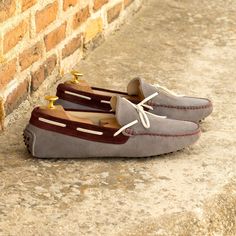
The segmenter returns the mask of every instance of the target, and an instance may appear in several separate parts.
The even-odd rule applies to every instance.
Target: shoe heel
[[[25,144],[29,152],[33,157],[40,158],[47,158],[76,157],[78,154],[76,149],[75,148],[73,153],[72,151],[74,146],[77,146],[81,144],[79,143],[74,144],[70,144],[70,137],[54,132],[39,128],[31,124],[28,124],[25,129],[23,135]]]
[[[35,140],[35,136],[33,132],[30,130],[29,126],[27,126],[24,131],[23,134],[24,141],[25,145],[26,146],[29,153],[33,155],[34,147]]]

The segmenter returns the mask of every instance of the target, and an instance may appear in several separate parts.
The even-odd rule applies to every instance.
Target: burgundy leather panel
[[[58,118],[45,114],[41,113],[39,106],[32,111],[32,112],[30,120],[30,124],[31,124],[39,128],[71,136],[92,141],[99,142],[115,144],[122,144],[126,143],[129,138],[129,137],[122,134],[117,135],[119,136],[114,137],[113,134],[118,130],[116,129],[109,128],[103,127],[99,127],[95,125],[91,125],[89,124],[72,121],[66,119]],[[103,135],[97,135],[81,132],[76,130],[76,128],[82,128],[91,130],[96,131],[103,132]],[[39,120],[39,117],[53,121],[65,124],[66,126],[67,127],[62,127],[55,125],[46,123]]]
[[[107,111],[111,110],[110,104],[102,103],[101,104],[101,100],[110,101],[111,97],[109,96],[98,95],[91,93],[86,92],[77,90],[63,84],[59,84],[57,88],[57,93],[56,95],[60,98],[67,101],[75,103],[75,104],[79,104],[95,108],[101,109]],[[68,94],[65,93],[65,91],[73,92],[74,93],[89,97],[92,99],[90,100],[89,100],[75,96]]]
[[[111,97],[112,96],[108,96],[91,93],[74,89],[64,84],[59,84],[57,88],[57,93],[56,95],[61,99],[77,104],[83,105],[94,108],[99,109],[106,111],[110,111],[111,109],[110,104],[102,103],[101,104],[101,100],[110,101]],[[107,92],[114,93],[121,96],[125,95],[129,95],[126,93],[113,90],[104,89],[102,88],[92,87],[93,90],[95,90]],[[86,96],[91,98],[91,100],[89,100],[75,96],[68,94],[64,92],[67,91],[75,93],[81,95]],[[130,101],[137,104],[138,103],[137,99],[132,99],[131,97]]]

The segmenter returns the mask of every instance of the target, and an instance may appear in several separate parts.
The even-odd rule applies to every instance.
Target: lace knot
[[[131,102],[125,98],[121,98],[127,101],[129,103],[135,108],[138,113],[139,117],[144,128],[148,129],[149,127],[150,129],[150,122],[148,116],[149,113],[144,110],[144,106],[145,107],[149,109],[154,109],[151,106],[144,104],[148,101],[154,97],[158,95],[157,91],[156,93],[153,94],[149,96],[142,101],[136,105]],[[114,135],[115,136],[119,135],[122,131],[138,123],[138,120],[135,120],[125,125],[118,130]]]

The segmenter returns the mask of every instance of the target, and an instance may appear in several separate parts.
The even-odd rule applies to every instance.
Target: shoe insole
[[[115,114],[105,113],[85,112],[68,112],[70,111],[66,112],[72,117],[74,117],[78,118],[82,120],[88,120],[93,123],[92,124],[102,127],[116,128],[120,128],[121,127],[118,123],[114,115]]]

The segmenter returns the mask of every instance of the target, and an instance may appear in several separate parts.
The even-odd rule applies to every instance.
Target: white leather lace
[[[159,88],[163,90],[165,90],[163,91],[169,94],[177,97],[182,97],[186,95],[177,94],[174,92],[165,87],[158,84],[155,84],[154,87]]]
[[[140,118],[142,124],[146,129],[150,128],[150,122],[147,114],[149,114],[153,115],[154,114],[145,111],[144,108],[145,107],[152,110],[154,109],[151,106],[144,104],[148,101],[158,95],[158,94],[156,91],[155,93],[149,96],[142,101],[136,105],[137,104],[134,104],[125,98],[122,98],[132,105],[137,111]],[[116,136],[118,135],[126,129],[138,123],[138,121],[137,119],[127,124],[122,127],[115,133],[114,132],[114,136]],[[161,117],[164,118],[166,117]]]

